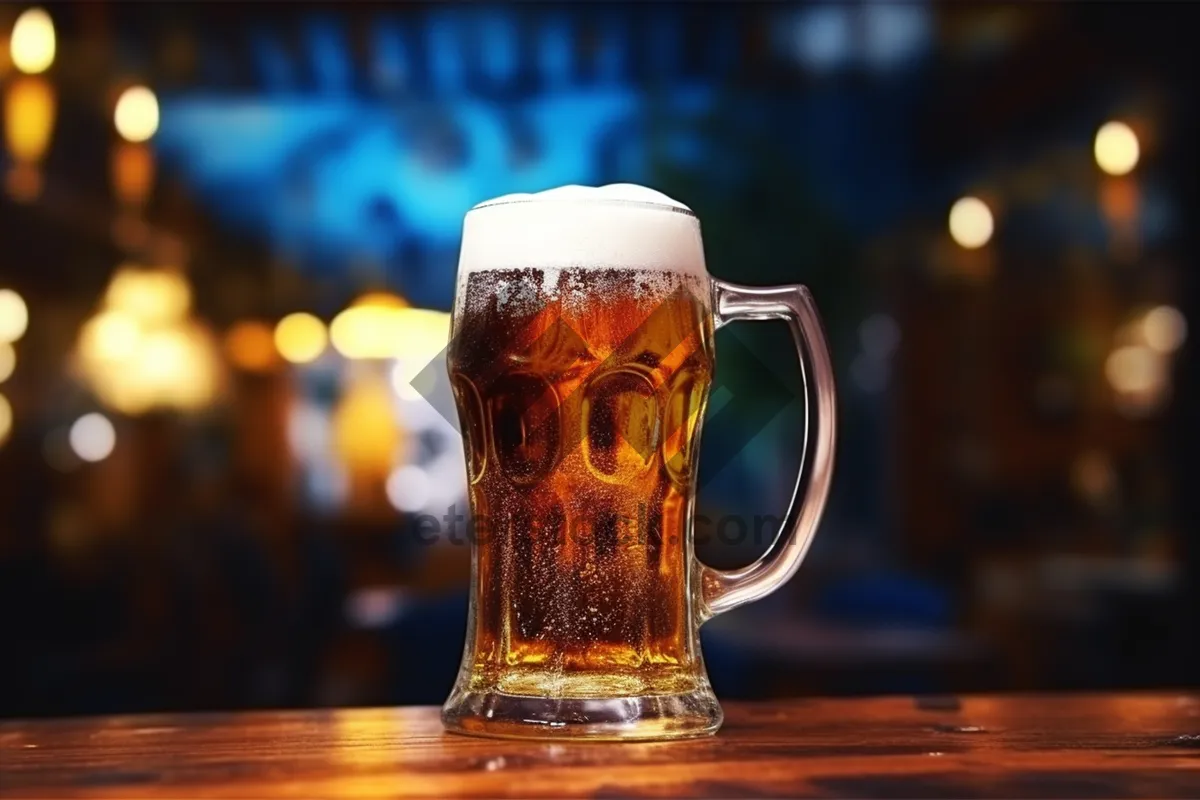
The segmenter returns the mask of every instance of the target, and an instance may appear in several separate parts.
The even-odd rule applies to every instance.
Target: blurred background
[[[415,516],[465,513],[463,453],[443,368],[461,217],[476,201],[568,183],[644,182],[686,202],[701,216],[712,274],[745,283],[806,282],[814,290],[835,351],[842,419],[835,493],[810,559],[787,589],[705,626],[705,654],[717,693],[728,699],[824,694],[1194,686],[1200,683],[1200,499],[1187,483],[1198,442],[1196,348],[1187,333],[1200,308],[1196,278],[1196,49],[1182,5],[844,2],[764,5],[154,4],[101,2],[0,6],[0,681],[0,716],[442,702],[456,673],[465,627],[469,550],[462,537],[421,544]],[[708,517],[783,515],[800,455],[801,407],[788,333],[772,324],[724,329],[702,455],[700,508]],[[706,562],[727,568],[756,558],[774,529],[739,537],[736,525],[697,546]]]

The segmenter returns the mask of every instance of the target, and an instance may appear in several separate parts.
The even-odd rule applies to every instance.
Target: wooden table
[[[727,706],[727,725],[716,738],[656,744],[584,744],[487,740],[445,735],[432,708],[146,716],[0,723],[0,798],[259,798],[515,796],[668,797],[1109,797],[1200,798],[1200,695],[1158,694],[806,700]]]

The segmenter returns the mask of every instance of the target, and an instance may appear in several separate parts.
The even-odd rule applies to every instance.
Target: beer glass
[[[836,391],[818,312],[804,286],[749,288],[710,278],[706,270],[699,221],[688,208],[653,190],[628,184],[596,188],[565,187],[533,195],[511,195],[475,206],[465,217],[448,363],[465,445],[472,519],[472,583],[468,630],[460,674],[442,713],[445,726],[454,732],[507,737],[615,739],[668,739],[712,734],[723,720],[700,655],[698,627],[715,615],[768,594],[793,576],[810,545],[829,492],[834,455]],[[798,479],[784,526],[763,558],[741,570],[721,571],[702,564],[693,554],[693,512],[700,430],[714,366],[714,330],[732,320],[785,320],[792,332],[806,386],[805,435],[795,446],[812,457],[807,480]]]

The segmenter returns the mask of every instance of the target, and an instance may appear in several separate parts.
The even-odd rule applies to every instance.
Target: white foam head
[[[533,194],[511,194],[476,205],[465,217],[459,265],[460,281],[467,273],[482,270],[531,268],[550,269],[570,268],[650,270],[682,272],[703,276],[706,272],[699,222],[687,206],[655,190],[632,184],[614,184],[600,187],[564,186]]]

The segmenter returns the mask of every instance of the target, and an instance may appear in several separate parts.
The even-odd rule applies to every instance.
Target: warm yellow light
[[[397,321],[393,334],[395,346],[393,354],[397,359],[390,376],[393,389],[400,398],[407,401],[418,401],[422,396],[422,387],[415,386],[414,381],[447,346],[450,333],[451,317],[448,313],[425,309],[407,308]]]
[[[387,340],[392,318],[392,310],[381,307],[363,306],[349,308],[338,314],[333,320],[330,327],[330,334],[333,345],[346,358],[387,358],[391,353],[391,346]]]
[[[409,307],[408,302],[396,295],[387,292],[379,291],[374,291],[365,293],[355,300],[351,305],[353,307],[373,306],[394,309],[400,309]]]
[[[9,343],[19,340],[26,331],[28,323],[28,311],[25,302],[18,293],[10,289],[0,289],[0,342]]]
[[[1142,393],[1155,392],[1163,386],[1166,378],[1165,366],[1160,356],[1148,347],[1136,346],[1125,346],[1112,351],[1105,364],[1105,374],[1114,390],[1123,393]]]
[[[226,352],[231,362],[240,369],[253,372],[268,371],[276,362],[276,354],[272,329],[262,321],[240,321],[233,325],[226,334],[224,342]]]
[[[2,444],[7,438],[11,429],[13,416],[11,406],[4,396],[0,394],[0,444]]]
[[[18,70],[27,74],[41,73],[52,65],[56,52],[56,37],[53,22],[48,13],[40,8],[29,8],[18,17],[13,28],[10,41],[10,52],[12,61]]]
[[[188,410],[198,409],[208,403],[216,393],[218,380],[215,352],[207,332],[198,325],[191,323],[153,332],[145,337],[134,365],[133,377],[153,399],[152,404]]]
[[[187,315],[191,299],[190,288],[182,273],[167,269],[144,269],[125,265],[114,274],[105,293],[102,309],[82,327],[78,343],[78,365],[93,392],[107,406],[128,414],[139,414],[156,407],[195,411],[212,401],[220,387],[221,365],[214,340],[207,327]]]
[[[5,382],[12,374],[16,366],[16,353],[12,345],[6,342],[0,342],[0,383]]]
[[[332,421],[334,451],[345,466],[355,472],[363,472],[386,476],[394,464],[401,441],[401,435],[395,416],[390,393],[386,384],[374,376],[360,378],[352,383],[334,411]]]
[[[183,362],[189,355],[188,337],[182,331],[169,329],[155,332],[147,336],[141,349],[142,376],[159,380],[165,383],[168,378],[183,377],[183,373],[187,368]]]
[[[118,133],[127,141],[135,143],[147,141],[156,133],[159,125],[159,108],[157,99],[153,91],[144,86],[134,86],[125,90],[118,99],[114,113],[114,124]]]
[[[967,249],[977,249],[988,243],[994,233],[994,219],[991,211],[985,203],[978,198],[968,196],[960,199],[953,204],[949,216],[949,231],[955,242]]]
[[[5,92],[5,134],[7,147],[14,160],[22,164],[35,164],[41,160],[49,145],[56,115],[56,101],[53,89],[46,79],[38,77],[19,77],[11,82]]]
[[[192,410],[201,408],[212,400],[219,387],[219,364],[211,337],[203,327],[191,320],[151,329],[136,329],[136,334],[130,337],[124,324],[110,322],[84,328],[91,331],[80,340],[81,366],[95,395],[107,406],[128,414],[139,414],[156,407]]]
[[[450,315],[444,312],[409,307],[397,298],[389,296],[367,295],[337,316],[331,325],[330,332],[334,347],[347,358],[362,359],[402,358],[428,361],[446,346],[449,337]]]
[[[106,406],[126,414],[134,415],[144,413],[156,406],[156,399],[151,388],[139,379],[133,369],[122,375],[112,372],[100,373],[90,376],[90,386],[100,401]],[[137,361],[131,361],[128,366],[136,367]]]
[[[83,325],[80,337],[80,349],[82,357],[89,363],[101,368],[129,357],[135,350],[140,342],[141,330],[137,320],[125,312],[112,310],[108,310],[99,313]]]
[[[92,463],[102,461],[112,454],[116,441],[116,431],[111,421],[102,414],[93,412],[81,417],[73,423],[69,430],[68,439],[71,449],[81,460]]]
[[[1147,345],[1157,352],[1166,354],[1174,351],[1180,347],[1187,338],[1187,322],[1181,312],[1172,306],[1163,305],[1150,310],[1142,320],[1142,335]]]
[[[432,377],[426,370],[432,361],[443,352],[449,341],[451,319],[448,313],[425,309],[410,308],[405,310],[394,331],[396,345],[394,354],[397,359],[391,372],[392,388],[401,399],[416,402],[429,387],[414,385],[419,376],[426,382]],[[444,371],[444,367],[437,368]]]
[[[315,316],[302,312],[286,315],[275,327],[274,338],[275,346],[283,358],[290,362],[299,364],[308,363],[319,357],[325,349],[328,341],[328,334],[325,324]]]
[[[190,378],[184,386],[176,386],[174,396],[170,400],[176,408],[196,410],[202,408],[211,403],[221,389],[221,363],[217,356],[216,342],[207,328],[196,320],[181,326],[187,339],[188,358],[193,362],[189,370]]]
[[[397,356],[402,357],[423,357],[431,359],[448,345],[450,332],[451,318],[450,313],[427,309],[411,308],[404,311],[399,326],[400,340],[397,346]]]
[[[378,359],[387,358],[394,354],[395,341],[394,336],[399,316],[406,306],[403,300],[393,295],[380,292],[372,292],[361,297],[335,317],[330,326],[330,338],[336,350],[344,356],[353,359]]]
[[[144,324],[163,324],[180,319],[187,313],[191,302],[190,288],[185,278],[176,271],[164,269],[141,269],[127,266],[119,269],[112,279],[106,292],[105,301],[110,308],[122,311]]]
[[[1116,176],[1128,174],[1136,167],[1140,156],[1140,146],[1137,136],[1127,124],[1117,121],[1110,121],[1101,126],[1096,135],[1094,143],[1094,153],[1097,165],[1106,173]]]

